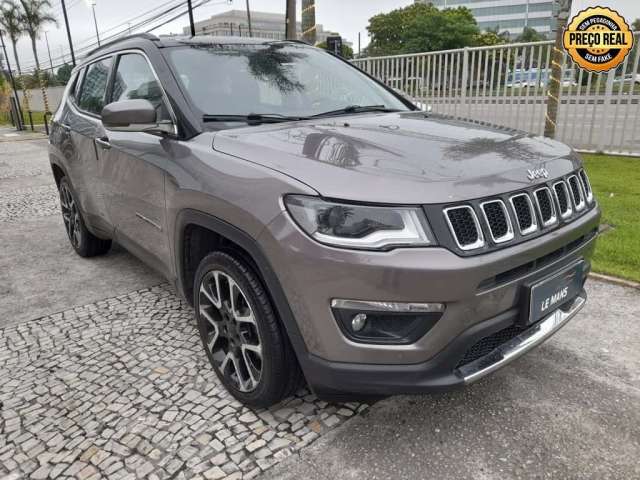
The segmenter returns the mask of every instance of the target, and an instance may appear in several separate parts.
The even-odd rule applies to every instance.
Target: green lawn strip
[[[603,212],[603,223],[611,225],[612,229],[603,233],[599,238],[593,262],[593,271],[640,282],[640,157],[630,157],[584,154],[585,167],[590,179],[594,192]]]

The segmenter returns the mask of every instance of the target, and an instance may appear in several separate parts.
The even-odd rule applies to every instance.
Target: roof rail
[[[147,40],[158,41],[159,39],[158,37],[152,34],[148,33],[138,33],[140,34],[135,34],[124,37],[118,38],[107,43],[105,43],[98,47],[90,51],[86,54],[84,58],[87,58],[92,55],[101,50],[111,46],[115,44],[126,40],[138,38]]]

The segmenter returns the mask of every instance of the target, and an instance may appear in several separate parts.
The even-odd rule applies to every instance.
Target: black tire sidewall
[[[77,196],[69,180],[68,180],[66,176],[61,179],[59,189],[62,190],[63,186],[68,189],[72,197],[78,213],[80,230],[79,235],[80,243],[77,247],[73,242],[69,237],[67,231],[67,236],[71,245],[78,254],[82,256],[86,256],[87,243],[88,239],[88,231],[85,226]]]
[[[259,407],[267,406],[272,404],[280,399],[285,389],[283,372],[285,368],[285,357],[283,336],[268,297],[258,278],[244,262],[224,252],[216,252],[208,255],[202,260],[195,275],[194,290],[194,303],[197,325],[202,343],[209,361],[220,380],[236,399],[248,405]],[[262,347],[262,369],[260,381],[256,389],[250,392],[241,392],[219,370],[208,347],[205,327],[207,320],[202,318],[199,311],[199,292],[202,281],[206,274],[213,270],[219,270],[227,274],[238,284],[250,305],[256,319],[256,324]]]

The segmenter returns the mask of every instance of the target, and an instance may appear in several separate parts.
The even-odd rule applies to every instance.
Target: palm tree
[[[7,34],[12,44],[16,66],[18,74],[17,79],[19,87],[22,87],[24,108],[29,109],[29,104],[27,95],[21,80],[22,73],[17,51],[16,45],[19,38],[24,32],[22,20],[22,13],[19,7],[11,0],[3,0],[0,4],[0,26]]]
[[[39,79],[44,101],[45,111],[48,112],[49,108],[46,91],[41,73],[40,65],[36,47],[36,41],[39,37],[43,27],[48,23],[53,23],[57,25],[57,19],[51,15],[49,11],[52,7],[50,0],[20,0],[23,9],[22,18],[23,30],[27,33],[30,38],[34,57],[36,65],[36,74]]]

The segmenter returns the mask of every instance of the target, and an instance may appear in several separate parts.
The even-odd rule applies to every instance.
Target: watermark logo
[[[634,38],[629,26],[623,17],[614,10],[601,6],[588,8],[579,12],[570,22],[563,35],[563,45],[575,63],[582,68],[594,72],[604,72],[612,69],[620,65],[633,46]]]

